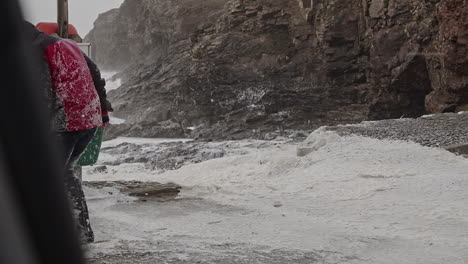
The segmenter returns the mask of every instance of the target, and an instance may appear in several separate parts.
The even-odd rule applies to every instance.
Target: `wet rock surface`
[[[447,150],[451,152],[459,155],[463,155],[464,157],[468,157],[468,143],[466,144],[451,145],[445,148]]]
[[[127,124],[123,124],[107,125],[104,136],[104,140],[108,140],[113,139],[119,136],[145,137],[160,138],[183,138],[187,137],[190,132],[182,127],[178,124],[171,122],[161,122],[156,124],[146,123],[148,122],[143,122],[136,125]]]
[[[276,250],[271,251],[263,248],[251,248],[240,245],[212,245],[211,251],[200,253],[191,253],[181,252],[179,253],[186,256],[180,258],[174,257],[174,248],[170,252],[162,250],[157,253],[147,253],[123,252],[118,256],[103,256],[89,260],[89,264],[131,264],[135,263],[144,264],[164,263],[171,264],[190,264],[194,263],[217,264],[249,264],[253,263],[272,264],[282,264],[286,263],[307,264],[319,263],[324,264],[338,262],[327,262],[321,255],[327,255],[331,252],[300,252]]]
[[[279,130],[292,129],[312,130],[322,126],[389,118],[416,117],[428,112],[442,112],[461,111],[468,107],[467,22],[468,0],[363,0],[277,1],[255,0],[237,0],[181,1],[158,0],[152,1],[126,0],[120,9],[116,9],[100,16],[87,39],[94,44],[98,63],[109,69],[123,68],[124,81],[121,88],[109,93],[116,110],[115,116],[126,119],[128,124],[112,131],[113,135],[158,136],[165,134],[187,134],[185,128],[194,127],[188,137],[213,138],[246,138]],[[178,124],[178,132],[162,129],[167,121]]]
[[[356,261],[366,262],[354,256],[332,251],[320,250],[293,250],[273,248],[252,243],[246,239],[244,243],[233,242],[199,241],[199,238],[190,234],[176,235],[172,238],[159,239],[158,232],[167,232],[165,227],[140,234],[140,230],[133,231],[141,237],[135,240],[117,241],[99,240],[87,247],[90,247],[87,258],[89,264],[121,264],[140,263],[145,264],[162,263],[183,264],[187,263],[226,264],[244,263],[275,264],[293,263],[298,264],[309,264],[318,263],[322,264],[346,263]],[[146,214],[154,211],[154,221],[179,215],[187,217],[200,212],[204,215],[215,216],[240,217],[255,213],[255,212],[244,208],[226,205],[203,199],[174,199],[161,202],[157,200],[149,200],[143,203],[123,203],[113,206],[113,210],[130,212],[135,215]],[[92,247],[106,247],[107,242],[113,245],[111,252],[102,251],[93,253]],[[204,223],[215,230],[218,225],[224,225],[226,221],[212,221]],[[129,227],[124,222],[116,224],[123,230],[128,231]],[[161,209],[166,215],[157,214]]]
[[[111,161],[105,161],[101,163],[104,165],[111,165],[113,166],[126,163],[144,163],[147,169],[162,171],[178,169],[188,164],[198,163],[230,155],[247,154],[253,150],[271,147],[275,145],[279,146],[286,141],[294,141],[290,139],[282,139],[284,140],[268,141],[253,140],[249,141],[235,141],[213,142],[202,141],[172,142],[162,143],[157,145],[124,143],[115,146],[102,148],[100,152],[116,157]]]
[[[90,182],[88,181],[83,184],[90,188],[100,189],[105,188],[114,188],[120,191],[121,193],[129,195],[134,197],[138,197],[142,201],[147,201],[148,199],[160,201],[165,201],[173,199],[180,193],[181,187],[173,183],[163,184],[155,182],[149,182],[127,181],[96,181]]]

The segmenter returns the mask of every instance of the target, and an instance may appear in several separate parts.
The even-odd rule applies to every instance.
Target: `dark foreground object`
[[[32,68],[35,64],[30,42],[22,34],[22,18],[17,0],[0,0],[0,10],[1,36],[8,36],[8,40],[2,41],[0,47],[3,52],[3,67],[0,71],[2,85],[0,100],[0,122],[2,126],[0,135],[0,263],[28,264],[41,263],[56,263],[79,264],[84,262],[64,186],[60,159],[55,141],[49,133],[48,120],[45,107],[40,100],[43,96],[37,86],[38,77],[34,76]]]

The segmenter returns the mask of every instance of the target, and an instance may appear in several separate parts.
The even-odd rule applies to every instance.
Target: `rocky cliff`
[[[440,112],[468,110],[468,0],[185,0],[126,0],[120,8],[101,15],[95,23],[95,29],[86,37],[94,44],[97,62],[106,68],[122,70],[126,80],[121,88],[111,93],[117,116],[127,119],[127,124],[113,130],[115,134],[158,136],[161,127],[171,127],[170,134],[178,135],[189,132],[185,128],[196,127],[192,134],[204,137],[241,137],[263,135],[267,132],[291,129],[312,129],[320,125],[355,122],[360,120],[418,116],[427,112]]]

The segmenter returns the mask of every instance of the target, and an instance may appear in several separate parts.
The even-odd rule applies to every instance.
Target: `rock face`
[[[370,77],[370,119],[398,117],[398,115],[413,116],[426,112],[433,113],[459,111],[466,109],[467,105],[468,80],[466,79],[468,71],[467,43],[468,31],[467,25],[468,1],[464,0],[447,0],[441,1],[431,0],[419,1],[397,0],[372,0],[369,7],[369,27],[368,32],[370,43],[369,55]]]
[[[131,59],[129,45],[125,45],[122,40],[127,38],[126,33],[127,32],[126,25],[124,28],[124,23],[120,21],[120,9],[114,9],[98,16],[98,20],[93,29],[85,39],[86,42],[92,43],[92,53],[95,61],[99,62],[100,66],[108,70],[120,70],[127,65]]]
[[[468,41],[468,1],[464,0],[453,0],[451,1],[443,1],[436,15],[440,24],[439,30],[434,37],[434,41],[430,44],[426,50],[436,54],[440,57],[432,56],[428,61],[428,67],[431,79],[432,87],[432,92],[427,98],[426,103],[427,109],[431,112],[458,111],[464,111],[468,110]]]
[[[105,68],[122,70],[126,80],[121,88],[110,93],[118,116],[127,119],[127,126],[158,125],[162,122],[178,123],[181,128],[196,127],[191,136],[240,138],[277,130],[298,129],[312,129],[325,124],[348,123],[371,119],[419,116],[427,112],[442,112],[468,109],[468,0],[203,0],[126,0],[120,8],[101,15],[87,39],[94,44],[97,62]]]

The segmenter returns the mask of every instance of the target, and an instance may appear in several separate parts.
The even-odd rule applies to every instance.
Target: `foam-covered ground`
[[[350,135],[340,136],[336,132],[319,129],[308,138],[306,143],[318,149],[305,157],[296,157],[296,144],[284,142],[241,141],[235,144],[207,143],[207,148],[224,148],[224,154],[212,159],[197,159],[198,164],[185,160],[183,166],[170,170],[160,170],[146,165],[150,161],[124,163],[129,154],[122,151],[123,143],[139,145],[134,151],[156,152],[168,146],[157,140],[127,139],[107,143],[101,162],[107,164],[107,171],[85,168],[84,180],[91,181],[132,180],[166,182],[174,182],[183,186],[180,198],[165,203],[137,201],[108,188],[100,190],[87,189],[92,221],[98,242],[90,245],[88,253],[91,263],[390,263],[461,263],[468,263],[468,160],[441,149],[426,147],[410,142],[383,140]]]

